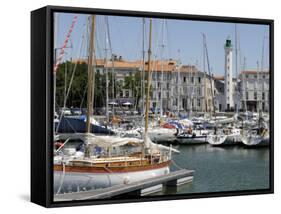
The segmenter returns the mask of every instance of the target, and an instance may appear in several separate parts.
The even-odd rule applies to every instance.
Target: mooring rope
[[[177,167],[179,169],[185,169],[181,167],[177,164],[176,164],[174,160],[171,160],[171,163],[175,165],[175,167]]]

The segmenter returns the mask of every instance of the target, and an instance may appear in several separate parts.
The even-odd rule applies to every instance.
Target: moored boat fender
[[[129,184],[130,180],[130,176],[125,176],[123,182],[125,184]]]

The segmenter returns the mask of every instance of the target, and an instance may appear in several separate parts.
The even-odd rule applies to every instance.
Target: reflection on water
[[[195,170],[194,178],[192,183],[180,186],[175,189],[168,188],[157,194],[172,194],[208,192],[245,190],[264,189],[269,188],[269,148],[264,148],[248,149],[244,147],[240,146],[214,147],[207,144],[201,145],[183,145],[177,146],[180,151],[180,154],[174,154],[173,159],[179,167]],[[176,170],[179,168],[172,164],[171,170]]]

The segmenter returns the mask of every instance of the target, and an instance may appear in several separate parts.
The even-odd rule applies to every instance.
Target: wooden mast
[[[147,82],[147,87],[146,100],[146,104],[145,121],[145,138],[144,140],[146,146],[147,140],[148,122],[149,111],[150,103],[150,95],[151,77],[151,53],[152,35],[152,18],[150,18],[150,23],[149,40],[148,57],[148,63]]]
[[[91,18],[91,24],[90,41],[89,48],[88,67],[88,81],[87,100],[87,109],[86,128],[86,133],[91,133],[91,117],[93,114],[93,108],[94,88],[94,57],[95,59],[94,50],[94,44],[95,24],[95,15],[92,15]],[[90,157],[90,149],[89,142],[86,142],[85,153],[85,157]]]

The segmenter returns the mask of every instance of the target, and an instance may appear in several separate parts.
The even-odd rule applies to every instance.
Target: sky
[[[224,56],[225,58],[224,44],[226,39],[230,37],[235,50],[235,24],[230,23],[184,20],[160,19],[153,19],[152,26],[152,59],[170,59],[180,60],[182,64],[195,64],[201,71],[203,66],[203,45],[202,32],[206,35],[208,54],[211,70],[214,75],[224,75]],[[104,50],[108,48],[107,55],[116,54],[126,60],[138,60],[142,59],[143,41],[143,18],[134,17],[108,16],[108,29],[105,24],[106,17],[98,15],[96,18],[96,54],[98,58],[104,58],[106,55]],[[269,65],[269,25],[243,24],[236,24],[237,34],[237,44],[238,50],[237,55],[238,60],[237,67],[238,73],[242,70],[256,70],[259,62],[260,68],[268,69]],[[78,16],[77,21],[74,26],[68,45],[64,59],[74,58],[82,58],[87,56],[88,26],[89,15],[83,14],[57,13],[55,16],[55,47],[60,48],[63,44],[72,22],[74,15]],[[147,53],[148,47],[149,23],[149,18],[145,18],[145,50]],[[234,76],[236,72],[235,58],[236,54],[233,50],[233,72]],[[247,60],[244,66],[244,58]],[[165,23],[165,27],[163,29],[163,23]],[[111,49],[108,47],[111,43]],[[264,59],[262,64],[262,58]]]

